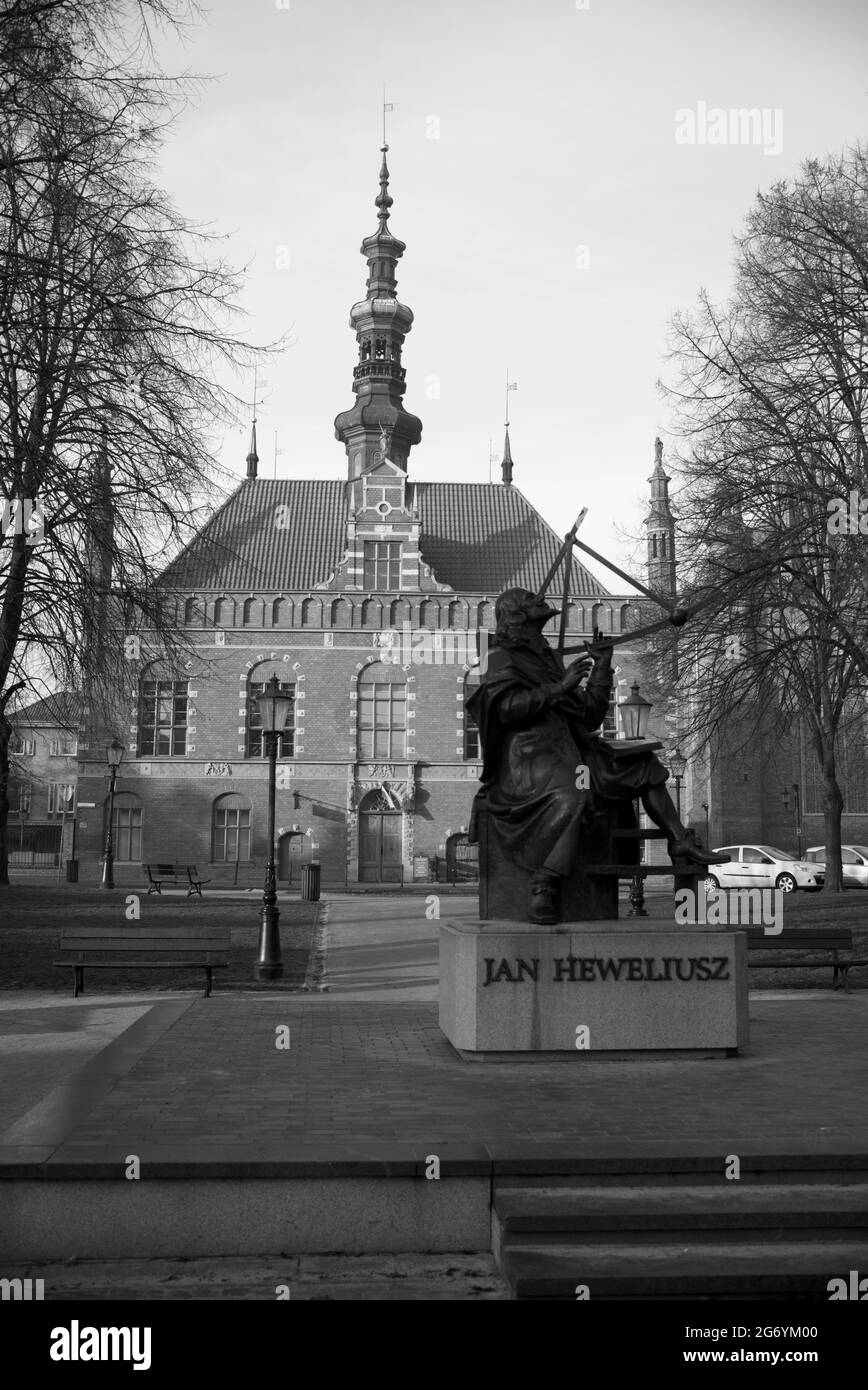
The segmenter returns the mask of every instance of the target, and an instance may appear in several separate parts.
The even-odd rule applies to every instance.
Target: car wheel
[[[719,882],[714,875],[708,874],[703,881],[703,884],[706,894],[715,894],[719,889]]]
[[[795,891],[797,887],[796,879],[789,873],[784,873],[779,875],[776,881],[775,887],[781,891],[787,893]]]

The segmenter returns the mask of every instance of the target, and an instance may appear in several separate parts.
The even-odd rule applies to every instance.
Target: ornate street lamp
[[[269,765],[268,837],[268,856],[261,914],[259,953],[254,969],[255,978],[259,980],[275,980],[281,978],[283,971],[281,958],[274,855],[275,821],[276,766],[278,741],[284,729],[292,704],[292,696],[282,691],[277,675],[273,673],[257,700],[263,736],[268,741]]]
[[[681,784],[685,774],[687,763],[687,759],[676,745],[667,760],[675,781],[676,804],[679,820],[681,816]]]
[[[124,754],[124,747],[116,737],[106,748],[106,758],[110,774],[110,783],[107,826],[101,887],[108,890],[114,889],[113,867],[114,861],[113,838],[113,819],[116,779]]]
[[[631,696],[620,704],[620,708],[624,733],[627,739],[644,739],[646,735],[650,713],[654,705],[640,696],[638,682],[631,685]]]

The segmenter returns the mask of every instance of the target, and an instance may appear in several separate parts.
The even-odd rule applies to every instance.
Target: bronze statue
[[[576,868],[579,836],[595,805],[630,803],[639,797],[652,821],[666,833],[670,857],[701,864],[724,862],[728,857],[705,850],[682,823],[665,786],[669,772],[648,748],[612,750],[611,744],[594,732],[601,726],[610,702],[612,645],[597,631],[587,653],[567,667],[543,635],[542,629],[559,611],[528,591],[513,588],[500,595],[495,606],[496,630],[481,683],[467,699],[467,710],[478,726],[483,756],[482,789],[487,811],[508,854],[532,874],[528,921],[545,924],[557,922],[557,882]]]

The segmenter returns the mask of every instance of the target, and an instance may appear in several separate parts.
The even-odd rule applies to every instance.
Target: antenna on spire
[[[382,117],[382,143],[384,148],[388,148],[387,142],[386,113],[394,110],[394,103],[390,103],[386,101],[386,85],[384,81],[383,86]]]
[[[517,390],[517,382],[510,382],[509,377],[509,371],[507,367],[506,378],[505,405],[505,428],[509,429],[509,392]]]

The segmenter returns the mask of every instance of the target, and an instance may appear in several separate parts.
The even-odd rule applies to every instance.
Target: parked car
[[[868,888],[868,847],[861,845],[842,845],[841,853],[844,887]],[[809,848],[806,852],[806,859],[816,863],[819,870],[825,871],[825,846]]]
[[[721,846],[717,852],[730,855],[730,863],[713,865],[705,879],[706,890],[710,892],[718,888],[776,888],[786,892],[802,889],[815,891],[822,887],[824,880],[823,866],[807,859],[797,859],[788,852],[766,845]]]

